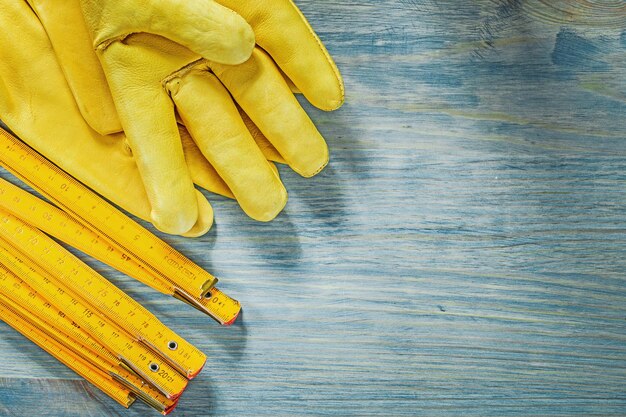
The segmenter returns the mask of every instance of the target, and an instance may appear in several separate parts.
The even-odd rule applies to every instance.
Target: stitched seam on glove
[[[201,58],[200,59],[193,61],[177,70],[172,73],[164,78],[161,82],[162,86],[168,93],[171,97],[176,95],[178,89],[171,85],[173,80],[181,78],[182,79],[185,75],[199,67],[205,66],[206,72],[212,72],[209,67],[208,60]]]
[[[103,51],[109,47],[112,43],[117,42],[122,42],[127,38],[132,35],[135,34],[144,33],[142,32],[130,32],[113,38],[107,39],[103,41],[99,44],[95,46],[95,50],[98,51]]]

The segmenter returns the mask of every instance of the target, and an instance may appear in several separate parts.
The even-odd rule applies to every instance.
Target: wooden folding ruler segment
[[[10,214],[0,211],[0,260],[7,266],[12,265],[16,268],[21,268],[19,276],[23,278],[32,272],[25,269],[22,264],[26,264],[36,273],[31,276],[40,285],[37,290],[59,300],[60,305],[82,314],[85,319],[93,323],[93,331],[96,332],[109,323],[100,324],[94,317],[108,317],[116,323],[120,323],[121,330],[130,337],[141,342],[164,358],[167,362],[189,378],[193,377],[201,370],[206,358],[201,352],[165,326],[153,315],[137,302],[116,287],[42,232]],[[136,371],[141,372],[149,371],[149,364],[146,360],[145,367]],[[105,334],[107,340],[114,341],[109,334]],[[57,289],[63,287],[64,293]]]
[[[213,287],[217,279],[193,263],[157,237],[125,215],[63,171],[7,132],[0,128],[0,164],[59,206],[61,210],[4,181],[0,185],[0,205],[25,221],[61,240],[162,292],[173,296],[204,312],[222,324],[230,324],[235,320],[241,309],[240,303]]]
[[[0,318],[54,356],[125,407],[130,406],[136,395],[157,410],[165,414],[177,404],[178,399],[169,399],[142,379],[99,343],[85,332],[64,313],[38,295],[31,295],[32,289],[28,296],[34,298],[31,302],[40,307],[40,309],[31,311],[32,304],[20,304],[20,297],[11,292],[11,298],[0,292]],[[14,285],[28,286],[0,264],[0,276],[9,275]],[[61,316],[65,320],[51,320],[55,315]],[[32,331],[38,338],[31,338]],[[40,339],[43,335],[45,340]]]
[[[79,358],[70,353],[68,349],[39,328],[35,326],[21,316],[19,310],[13,309],[5,304],[3,300],[0,300],[0,318],[12,327],[64,364],[101,390],[120,404],[128,408],[134,401],[134,397],[128,389],[115,383],[106,373],[101,371],[90,363]]]
[[[84,264],[43,233],[9,214],[5,214],[0,217],[0,297],[2,318],[18,330],[68,365],[122,404],[130,403],[123,393],[128,391],[163,413],[171,411],[187,384],[186,379],[197,375],[206,360],[204,355],[168,329],[131,299],[117,297],[119,290]],[[99,298],[111,300],[114,308],[110,309],[91,303],[89,296],[76,291],[84,281],[88,283]],[[55,259],[58,266],[45,271],[38,262],[42,253]],[[170,339],[167,352],[156,349],[163,337]],[[54,340],[51,350],[40,343],[44,335],[46,340]],[[23,252],[24,242],[29,242],[30,256]],[[6,241],[7,231],[12,231],[14,239]],[[104,383],[102,375],[109,375]],[[22,331],[25,327],[35,332]]]
[[[63,209],[57,208],[0,178],[0,318],[123,405],[128,406],[138,397],[164,414],[172,410],[190,379],[201,370],[207,357],[163,325],[150,313],[49,237],[46,233],[75,247],[164,293],[172,295],[208,314],[222,324],[232,324],[240,310],[240,304],[213,286],[217,280],[18,140],[0,129],[0,163]],[[112,225],[113,232],[103,229]]]

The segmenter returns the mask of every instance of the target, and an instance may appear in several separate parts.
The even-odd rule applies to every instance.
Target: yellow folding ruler
[[[149,312],[53,240],[50,236],[59,239],[162,292],[173,296],[208,314],[222,324],[231,324],[240,312],[240,304],[214,287],[216,279],[17,139],[0,128],[0,164],[33,187],[59,207],[52,205],[0,178],[0,318],[123,405],[128,407],[137,397],[164,414],[173,409],[189,380],[198,374],[206,361],[205,355],[166,327]]]
[[[70,368],[104,392],[123,406],[128,407],[134,402],[134,397],[130,390],[116,384],[106,373],[101,371],[88,362],[69,353],[67,348],[59,343],[55,339],[50,337],[45,331],[32,324],[21,315],[19,310],[7,306],[3,298],[0,302],[0,317],[11,326]]]
[[[4,130],[0,129],[0,164],[57,205],[61,210],[18,188],[5,181],[0,182],[0,207],[34,226],[160,291],[173,296],[204,312],[222,324],[231,324],[239,314],[241,307],[239,303],[214,287],[217,279],[205,271],[73,178]]]
[[[206,360],[205,355],[169,329],[140,305],[98,274],[44,233],[8,213],[0,212],[0,312],[2,319],[93,383],[123,405],[129,405],[136,396],[165,414],[171,410],[187,385],[187,381],[199,373]]]
[[[3,294],[0,294],[0,318],[70,368],[122,405],[129,408],[137,396],[152,407],[165,414],[170,411],[177,403],[178,399],[171,400],[152,387],[123,365],[111,354],[105,351],[98,342],[81,333],[80,329],[70,320],[66,318],[64,327],[70,331],[66,333],[49,324],[35,313],[31,312]],[[0,276],[11,274],[0,264]],[[45,309],[54,309],[49,303],[46,302],[41,306]],[[60,315],[66,314],[57,309],[53,310]],[[14,283],[19,281],[13,277]]]
[[[172,410],[179,398],[169,399],[149,383],[145,381],[101,345],[97,340],[90,337],[67,315],[40,296],[27,284],[0,263],[0,285],[3,289],[0,293],[0,318],[66,365],[125,407],[129,407],[137,397],[164,414]],[[11,297],[5,295],[6,285],[10,285]],[[22,302],[26,294],[29,299],[26,304]],[[28,310],[37,305],[38,310]]]

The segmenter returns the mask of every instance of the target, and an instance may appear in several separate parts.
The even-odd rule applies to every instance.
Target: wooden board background
[[[243,301],[245,312],[237,325],[221,329],[199,313],[143,287],[93,261],[88,261],[210,356],[206,369],[192,384],[174,415],[181,416],[260,416],[331,415],[354,416],[491,416],[514,415],[559,416],[626,416],[626,2],[618,0],[490,0],[477,1],[431,0],[298,0],[300,6],[334,56],[345,78],[348,102],[334,114],[308,109],[331,146],[332,162],[317,178],[305,180],[281,168],[291,199],[284,213],[275,221],[265,225],[248,220],[231,201],[213,196],[217,226],[201,239],[165,238],[201,265],[222,278],[222,288]],[[141,404],[124,411],[4,324],[0,324],[0,416],[126,416],[155,415]]]

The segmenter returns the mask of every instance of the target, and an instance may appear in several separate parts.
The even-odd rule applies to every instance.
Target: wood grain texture
[[[331,146],[331,165],[317,177],[306,180],[285,169],[280,170],[291,196],[286,211],[270,224],[256,223],[244,216],[231,201],[213,196],[217,225],[209,234],[197,240],[164,238],[222,280],[222,288],[244,303],[243,319],[231,328],[219,328],[204,316],[93,261],[89,262],[210,356],[207,367],[191,385],[174,414],[178,416],[280,416],[309,415],[376,416],[626,416],[626,2],[618,0],[487,0],[481,1],[423,0],[354,1],[298,0],[300,6],[335,58],[346,80],[347,102],[341,110],[328,114],[306,107]],[[0,325],[0,416],[137,416],[151,413],[142,404],[125,411],[5,325]]]

